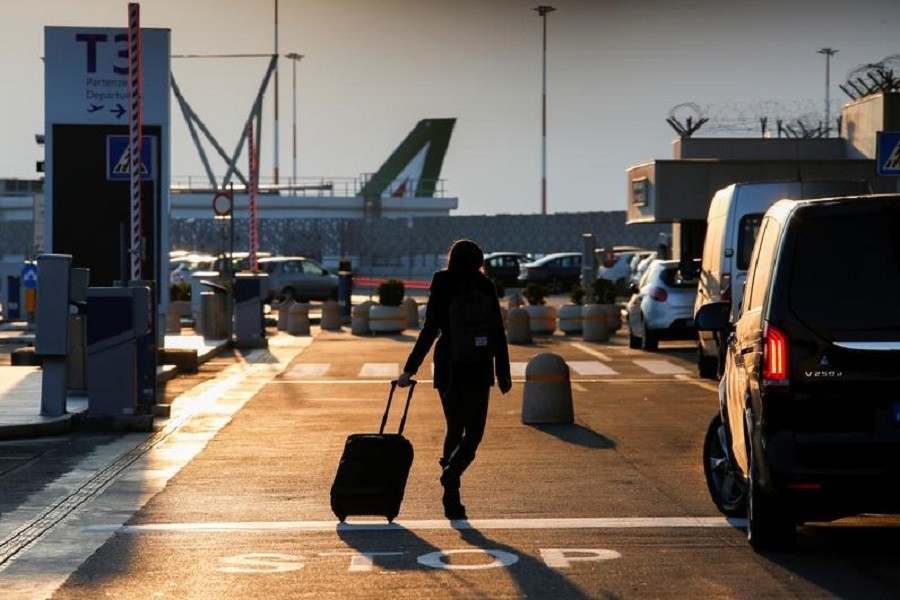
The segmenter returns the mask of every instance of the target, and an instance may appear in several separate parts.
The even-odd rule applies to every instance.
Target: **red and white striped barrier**
[[[140,8],[138,3],[128,3],[128,29],[129,89],[130,97],[129,125],[130,195],[130,243],[131,265],[130,274],[131,280],[142,280],[142,268],[141,235],[142,231],[141,214],[141,188],[142,174],[141,170],[142,108],[141,53],[140,18]]]

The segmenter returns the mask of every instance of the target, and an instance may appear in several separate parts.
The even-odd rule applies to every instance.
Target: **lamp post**
[[[830,129],[831,125],[830,120],[830,58],[839,51],[836,49],[826,47],[819,50],[817,52],[826,56],[825,103],[825,122],[826,126],[825,131],[825,136],[830,137]]]
[[[292,183],[296,187],[297,173],[297,119],[296,114],[297,110],[296,77],[296,65],[305,56],[297,53],[288,53],[285,57],[292,60],[292,77],[293,99],[292,130]],[[292,190],[292,195],[296,195],[295,187]]]
[[[279,184],[279,147],[280,143],[279,136],[279,85],[278,62],[279,45],[278,30],[278,0],[274,1],[274,53],[275,57],[274,78],[274,129],[273,133],[274,143],[274,165],[273,172],[275,185]]]
[[[546,122],[547,96],[546,92],[547,80],[547,20],[546,15],[556,9],[551,6],[542,5],[535,8],[534,9],[543,20],[543,41],[542,64],[542,170],[541,193],[541,214],[546,216],[547,208],[547,188],[546,173],[547,169],[546,146]]]

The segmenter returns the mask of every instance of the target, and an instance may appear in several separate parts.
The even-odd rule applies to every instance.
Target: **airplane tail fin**
[[[433,197],[437,188],[444,159],[456,119],[451,117],[442,119],[422,119],[388,158],[380,168],[365,184],[359,194],[367,198],[376,197]]]

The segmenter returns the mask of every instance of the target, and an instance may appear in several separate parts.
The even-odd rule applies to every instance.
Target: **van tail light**
[[[787,390],[789,383],[788,375],[789,355],[789,347],[786,335],[768,322],[764,322],[763,329],[763,341],[764,345],[763,356],[763,391],[770,391]]]
[[[665,289],[655,286],[651,286],[648,291],[648,296],[652,299],[658,302],[666,302],[668,294]]]
[[[729,302],[732,300],[731,283],[731,279],[730,275],[723,275],[721,279],[720,290],[720,294],[721,300]]]

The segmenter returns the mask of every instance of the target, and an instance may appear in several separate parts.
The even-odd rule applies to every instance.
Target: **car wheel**
[[[796,523],[791,512],[785,504],[762,489],[759,483],[757,472],[758,468],[756,455],[751,438],[745,435],[748,442],[749,470],[749,481],[747,497],[747,537],[752,548],[758,552],[784,550],[790,549],[794,545],[796,538]]]
[[[642,338],[634,335],[629,327],[629,348],[634,349],[641,349],[641,343]]]
[[[697,362],[698,366],[698,373],[700,377],[714,380],[718,379],[720,375],[719,370],[719,364],[718,357],[716,356],[711,357],[704,354],[702,347],[698,344],[697,353],[698,351],[698,358]]]
[[[285,302],[290,301],[298,301],[294,291],[293,287],[286,287],[282,292],[283,297]]]
[[[640,348],[645,351],[655,352],[658,348],[658,340],[651,332],[647,325],[646,320],[642,319],[641,324],[641,341]]]
[[[717,412],[710,422],[706,435],[703,448],[703,460],[705,477],[711,498],[720,512],[729,517],[745,516],[747,508],[747,487],[742,477],[737,471],[732,459],[725,426],[721,419],[721,415]]]

